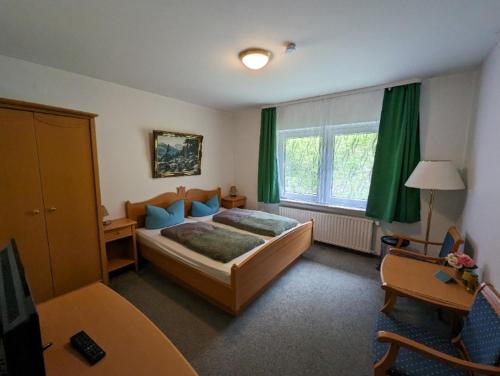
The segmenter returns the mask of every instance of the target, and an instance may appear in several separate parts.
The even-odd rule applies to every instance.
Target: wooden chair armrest
[[[404,256],[416,259],[423,261],[434,263],[440,263],[445,261],[446,259],[444,258],[428,256],[420,254],[406,250],[398,248],[390,248],[388,252],[390,254],[400,256]]]
[[[449,355],[402,336],[395,333],[383,331],[379,331],[377,334],[377,340],[380,342],[390,343],[392,348],[393,344],[397,348],[403,346],[410,350],[421,354],[427,357],[433,358],[435,360],[443,362],[455,367],[483,374],[494,375],[500,375],[500,367],[476,363]],[[390,368],[386,364],[384,368]]]
[[[423,244],[437,245],[438,246],[443,244],[444,243],[438,242],[427,241],[420,239],[415,238],[405,235],[396,233],[391,236],[394,238],[401,239]]]

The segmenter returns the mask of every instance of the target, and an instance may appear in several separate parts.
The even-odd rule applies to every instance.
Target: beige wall
[[[423,80],[421,94],[421,146],[423,159],[451,159],[460,170],[465,166],[465,159],[469,129],[474,113],[475,98],[477,87],[477,71],[473,70],[461,73],[436,77]],[[257,171],[260,119],[260,108],[237,112],[234,117],[235,133],[235,181],[241,192],[249,197],[249,206],[257,207],[256,199],[257,195]],[[431,238],[439,240],[451,224],[455,224],[462,211],[465,198],[465,192],[439,192],[437,196],[435,205]],[[420,223],[411,225],[395,223],[391,224],[383,223],[377,229],[377,238],[384,233],[399,232],[408,233],[415,236],[423,237],[425,226]],[[426,219],[428,203],[428,192],[422,192],[422,219]],[[379,242],[375,244],[378,251]],[[433,248],[432,252],[438,251]]]
[[[452,160],[465,178],[464,170],[466,163],[466,153],[469,133],[475,112],[475,100],[477,92],[477,70],[462,73],[435,77],[423,80],[421,90],[420,126],[421,150],[421,158],[426,160],[435,159]],[[441,191],[436,193],[430,236],[430,240],[441,241],[449,225],[456,224],[463,210],[466,195],[466,191]],[[382,223],[378,235],[394,232],[401,232],[424,238],[428,207],[429,191],[421,191],[421,222],[416,224]],[[434,247],[429,251],[435,255],[438,251],[438,247]]]
[[[475,124],[471,130],[469,154],[467,168],[468,192],[463,218],[462,228],[466,238],[466,245],[474,250],[478,263],[484,272],[484,279],[493,283],[498,290],[500,286],[500,249],[499,234],[500,192],[500,46],[498,43],[483,64],[480,80],[480,86]]]
[[[247,196],[247,206],[253,209],[257,209],[257,185],[258,159],[260,132],[260,109],[249,109],[234,113],[234,141],[233,145],[234,149],[234,172],[235,182],[240,193]]]
[[[225,193],[233,182],[233,152],[232,147],[233,131],[231,114],[210,109],[169,98],[44,66],[6,57],[0,55],[0,96],[97,113],[96,125],[102,201],[106,206],[112,218],[124,216],[124,201],[129,200],[135,201],[146,199],[163,192],[175,190],[176,186],[211,188],[221,186]],[[152,179],[150,135],[153,129],[198,133],[204,136],[203,147],[202,172],[201,176]]]

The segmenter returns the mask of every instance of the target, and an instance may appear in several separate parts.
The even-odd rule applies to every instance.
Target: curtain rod
[[[308,102],[318,101],[323,100],[344,96],[363,93],[392,87],[410,84],[415,83],[421,83],[423,79],[417,78],[412,79],[399,81],[373,86],[363,88],[340,92],[305,98],[300,99],[261,106],[261,110],[262,109],[273,107],[277,107]]]

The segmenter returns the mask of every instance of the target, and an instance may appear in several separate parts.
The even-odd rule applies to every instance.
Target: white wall
[[[260,109],[256,108],[237,112],[233,115],[146,92],[0,55],[0,96],[99,113],[96,123],[102,199],[112,217],[124,216],[123,201],[128,200],[143,200],[162,192],[175,190],[176,186],[211,188],[220,185],[225,192],[231,184],[236,184],[241,193],[248,197],[248,207],[257,208],[257,173],[260,120]],[[422,159],[452,159],[459,168],[464,168],[470,124],[475,112],[476,71],[461,73],[423,80],[421,99],[421,133]],[[482,208],[492,204],[480,199],[485,193],[494,194],[486,183],[478,185],[477,179],[490,179],[497,183],[500,179],[494,180],[495,175],[480,166],[487,153],[495,155],[493,123],[498,125],[498,113],[494,113],[494,98],[498,98],[498,46],[485,65],[482,78],[481,103],[469,167],[469,199],[464,224],[471,242],[475,244],[482,260],[491,258],[491,232],[486,233],[478,223],[495,223],[481,220],[484,215]],[[202,176],[153,179],[151,173],[151,157],[150,134],[153,129],[173,130],[204,134],[202,169]],[[434,212],[432,238],[439,239],[450,224],[458,222],[465,200],[465,192],[444,192],[438,194]],[[382,224],[378,234],[398,231],[423,236],[424,225]],[[427,192],[422,192],[422,220],[427,216]],[[483,143],[490,147],[484,149]]]
[[[462,228],[465,233],[467,245],[474,250],[478,263],[484,271],[484,279],[493,283],[498,290],[500,286],[500,244],[498,230],[500,207],[500,149],[499,144],[500,132],[500,45],[498,43],[483,64],[481,73],[477,115],[474,126],[471,131],[470,144],[470,152],[467,167],[468,193],[463,218],[463,224]]]
[[[0,96],[4,97],[81,110],[100,114],[96,121],[96,127],[102,201],[106,206],[112,218],[124,216],[124,201],[129,200],[135,201],[147,199],[162,192],[174,191],[179,184],[188,187],[214,188],[220,185],[225,193],[234,180],[232,141],[233,137],[232,114],[209,109],[177,100],[44,66],[6,57],[0,55]],[[179,131],[204,135],[201,176],[152,179],[150,135],[153,129]]]
[[[477,82],[477,71],[469,71],[461,73],[425,79],[422,83],[421,94],[421,119],[420,123],[422,159],[451,159],[459,169],[464,169],[468,135],[470,126],[474,113]],[[241,192],[249,197],[249,207],[256,207],[258,150],[260,125],[260,108],[236,112],[234,119],[236,133],[235,134],[235,181]],[[431,238],[437,240],[441,239],[449,226],[456,223],[462,211],[465,198],[465,192],[439,192],[436,197]],[[413,225],[395,223],[391,224],[384,223],[378,230],[377,238],[384,233],[401,232],[420,237],[424,236],[428,202],[428,192],[422,192],[422,208],[421,212],[422,222]],[[376,245],[378,250],[379,243],[377,240]],[[434,248],[431,252],[438,251]]]

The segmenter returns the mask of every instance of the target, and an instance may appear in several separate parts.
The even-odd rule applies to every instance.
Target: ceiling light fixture
[[[267,50],[258,48],[250,48],[245,50],[244,50],[239,53],[239,57],[243,64],[248,68],[254,70],[259,70],[267,65],[272,56],[271,52]]]

